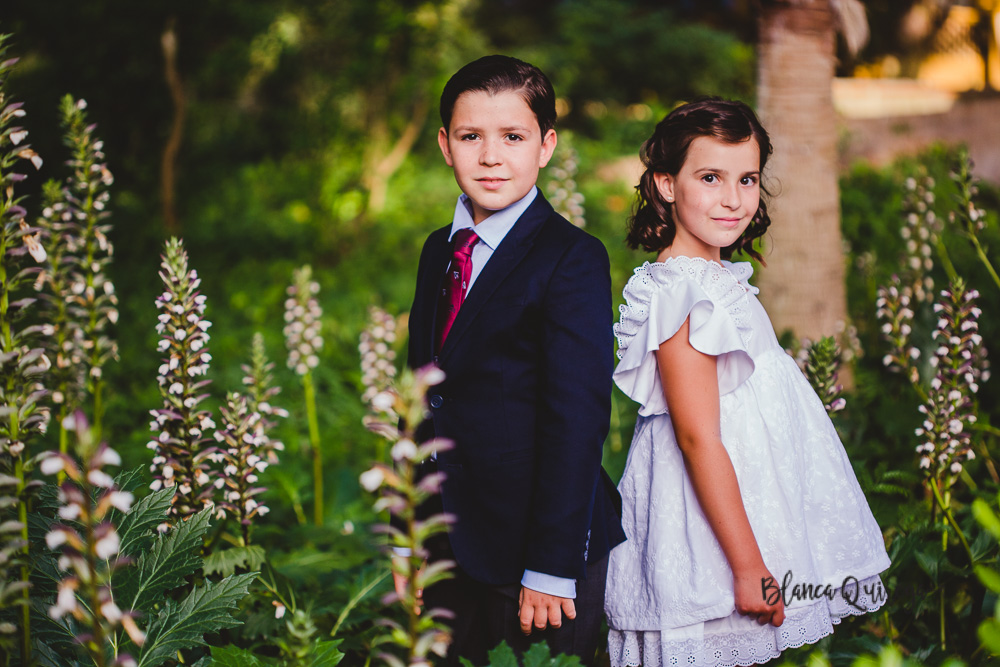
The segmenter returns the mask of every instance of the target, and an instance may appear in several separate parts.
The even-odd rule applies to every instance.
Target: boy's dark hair
[[[677,228],[669,205],[664,201],[654,180],[654,173],[677,174],[686,160],[688,149],[695,138],[703,136],[713,137],[727,143],[737,143],[754,139],[760,148],[759,170],[762,175],[772,148],[768,134],[751,108],[744,103],[712,97],[698,100],[678,107],[657,124],[652,137],[643,144],[640,153],[641,160],[646,168],[636,188],[637,195],[633,213],[629,218],[626,240],[629,246],[657,252],[671,245]],[[722,259],[729,259],[734,252],[743,252],[765,264],[759,252],[753,248],[753,242],[764,234],[771,222],[767,212],[766,197],[770,194],[761,179],[760,205],[750,224],[738,240],[721,251]]]
[[[556,117],[554,90],[549,80],[541,70],[534,66],[512,57],[501,55],[489,55],[467,64],[452,76],[444,87],[440,101],[440,114],[444,129],[448,132],[455,104],[460,94],[471,91],[480,91],[495,95],[501,92],[512,91],[519,93],[536,116],[543,139],[547,131],[554,128]]]

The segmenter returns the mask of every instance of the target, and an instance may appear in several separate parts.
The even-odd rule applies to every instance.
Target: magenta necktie
[[[454,245],[452,260],[445,278],[438,307],[438,331],[436,351],[440,351],[463,303],[471,276],[472,266],[471,258],[473,247],[480,239],[470,227],[455,232]]]

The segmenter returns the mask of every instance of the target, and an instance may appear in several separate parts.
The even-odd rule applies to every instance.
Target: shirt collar
[[[467,228],[473,228],[480,240],[494,251],[521,216],[534,200],[539,189],[534,185],[527,194],[520,200],[503,209],[496,211],[476,226],[473,222],[471,204],[467,195],[463,194],[459,196],[448,241],[451,241],[457,231]]]

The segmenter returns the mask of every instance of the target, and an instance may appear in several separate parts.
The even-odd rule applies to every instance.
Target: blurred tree
[[[663,7],[663,3],[643,0],[564,0],[545,12],[536,23],[548,33],[540,45],[529,47],[531,59],[544,69],[558,75],[555,83],[559,96],[570,101],[569,124],[578,126],[590,116],[600,115],[604,107],[642,103],[666,106],[701,95],[721,95],[749,100],[753,97],[753,48],[727,32],[679,18],[675,11]]]
[[[774,143],[774,155],[769,164],[772,191],[779,195],[770,211],[773,223],[767,238],[769,267],[759,278],[763,298],[778,334],[789,328],[797,336],[817,340],[836,331],[837,323],[846,321],[845,263],[840,232],[836,121],[832,98],[832,85],[835,63],[835,32],[839,22],[848,44],[856,48],[868,37],[864,9],[857,0],[763,0],[760,14],[758,57],[758,96],[760,113]]]

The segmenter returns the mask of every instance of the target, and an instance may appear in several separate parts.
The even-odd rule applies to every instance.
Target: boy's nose
[[[485,141],[483,144],[480,156],[480,164],[487,166],[495,166],[501,162],[500,152],[494,142],[490,141]]]

